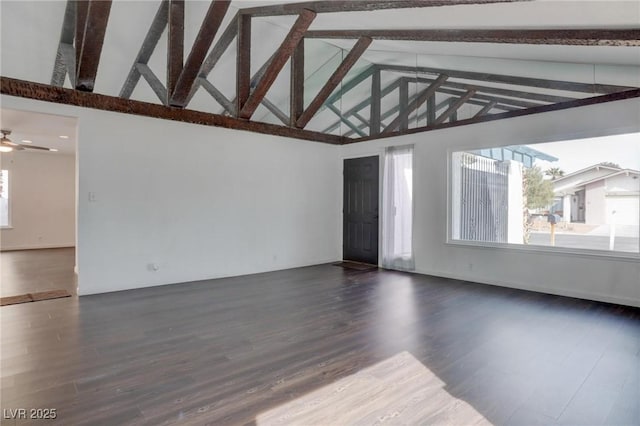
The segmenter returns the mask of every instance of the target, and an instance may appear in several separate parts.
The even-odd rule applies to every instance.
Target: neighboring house
[[[625,169],[603,165],[595,165],[556,179],[553,182],[557,203],[562,205],[562,214],[564,221],[583,223],[594,225],[610,224],[615,220],[615,224],[632,225],[640,225],[640,171]]]

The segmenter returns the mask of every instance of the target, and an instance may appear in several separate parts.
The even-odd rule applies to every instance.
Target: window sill
[[[0,226],[0,230],[8,230],[15,229],[12,226]]]
[[[598,250],[579,249],[559,247],[555,247],[531,245],[524,245],[485,242],[481,243],[471,241],[457,240],[448,240],[445,244],[453,246],[472,248],[486,249],[502,251],[519,252],[544,255],[558,255],[594,259],[607,259],[619,261],[625,261],[638,262],[640,259],[640,253],[624,252],[613,252]]]

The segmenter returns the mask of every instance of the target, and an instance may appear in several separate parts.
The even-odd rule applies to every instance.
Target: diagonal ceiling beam
[[[530,108],[542,105],[541,103],[525,101],[518,99],[509,98],[501,97],[493,95],[488,95],[478,94],[476,87],[471,86],[463,90],[459,90],[444,88],[439,88],[439,92],[448,94],[453,95],[458,97],[463,96],[466,92],[471,90],[475,92],[471,99],[475,99],[485,101],[497,100],[501,104],[506,105],[510,105],[522,108]]]
[[[340,110],[333,105],[331,104],[327,104],[327,108],[329,109],[337,115],[341,121],[349,127],[352,131],[357,133],[362,137],[363,137],[367,135],[363,132],[355,125],[345,117],[341,114]]]
[[[168,22],[168,2],[162,0],[141,47],[120,92],[119,97],[129,99],[140,78],[140,72],[138,71],[137,64],[147,64]]]
[[[266,108],[281,122],[286,126],[289,126],[289,117],[273,103],[266,98],[261,99],[261,104]]]
[[[345,12],[370,11],[392,9],[433,7],[463,5],[518,2],[532,0],[361,0],[357,1],[349,0],[326,0],[324,1],[315,1],[263,6],[242,9],[242,13],[258,17],[263,16],[296,15],[303,9],[308,9],[318,13]]]
[[[167,99],[167,91],[163,84],[147,64],[140,63],[136,65],[139,73],[143,76],[158,98],[163,105],[166,105]]]
[[[261,78],[238,114],[239,118],[250,119],[264,97],[291,56],[307,30],[315,18],[316,13],[308,10],[303,10],[283,41]]]
[[[360,102],[348,110],[343,114],[346,118],[350,116],[364,108],[372,102],[372,98],[370,97]],[[395,90],[399,86],[401,79],[397,79],[391,83],[381,90],[380,96],[383,98],[387,95]],[[340,122],[339,121],[326,128],[323,132],[329,133],[339,126]]]
[[[230,0],[212,0],[196,38],[182,70],[177,80],[175,88],[171,95],[170,104],[173,106],[184,107],[206,56],[230,4]]]
[[[93,91],[109,16],[112,2],[109,0],[94,1],[87,2],[86,8],[86,21],[75,21],[79,24],[84,26],[84,30],[76,32],[83,38],[76,40],[76,51],[80,45],[80,52],[76,52],[76,82],[75,86],[77,90],[88,91]],[[76,15],[81,17],[84,12],[85,5],[76,4],[77,11],[83,11]]]
[[[324,86],[301,115],[296,123],[296,127],[300,128],[304,128],[312,118],[316,114],[332,92],[340,83],[349,71],[355,64],[371,43],[371,38],[361,38],[356,43],[349,53],[335,71]]]
[[[539,101],[551,103],[564,102],[573,100],[576,98],[571,97],[552,95],[548,94],[522,91],[487,86],[477,85],[473,83],[461,83],[448,81],[443,84],[442,88],[450,88],[466,90],[473,88],[478,92],[501,95],[529,100]],[[423,78],[420,77],[416,78],[409,78],[413,81],[423,83],[429,83],[433,81],[433,79]]]
[[[496,100],[492,100],[479,110],[474,116],[475,117],[479,117],[485,115],[490,112],[490,110],[494,108],[496,106],[497,102]]]
[[[612,93],[636,89],[633,87],[599,84],[579,83],[566,81],[542,79],[507,75],[454,70],[425,67],[417,67],[398,65],[379,65],[383,70],[410,73],[415,75],[415,73],[426,74],[447,74],[452,78],[456,78],[489,82],[536,87],[549,89],[589,93]]]
[[[228,48],[237,35],[238,27],[238,14],[236,14],[226,28],[203,63],[198,74],[198,78],[192,88],[185,105],[189,103],[199,88],[199,82],[207,78],[221,57]]]
[[[449,76],[442,73],[439,77],[424,90],[408,105],[406,115],[409,115],[418,108],[431,97],[435,94],[436,90],[447,80]],[[394,131],[400,124],[403,118],[400,115],[390,123],[385,129],[383,133],[388,133]]]
[[[199,77],[198,80],[198,84],[202,86],[224,109],[229,115],[235,116],[235,104],[230,100],[209,81],[206,79]],[[274,104],[264,97],[261,103],[277,118],[286,125],[289,125],[289,118]]]
[[[210,94],[224,109],[229,115],[235,116],[235,104],[224,96],[224,94],[217,89],[211,82],[204,78],[200,77],[198,84]]]
[[[418,29],[392,30],[325,30],[309,31],[305,37],[309,38],[330,39],[354,39],[362,37],[367,37],[377,40],[395,40],[418,41],[476,43],[538,44],[547,45],[605,46],[640,46],[640,28],[633,28],[629,29],[498,29],[482,30],[476,29],[460,30],[440,29],[436,30]]]
[[[167,66],[166,81],[167,97],[165,104],[169,105],[171,95],[175,90],[178,80],[183,70],[184,48],[184,33],[185,11],[185,5],[184,0],[169,0],[169,6],[167,48]]]
[[[475,94],[475,90],[471,89],[465,94],[461,97],[452,103],[447,110],[446,110],[439,116],[436,119],[433,123],[433,125],[437,125],[442,123],[446,121],[450,117],[454,115],[460,107],[470,99]]]
[[[67,0],[60,38],[51,80],[51,85],[58,86],[64,86],[65,76],[69,75],[72,87],[75,87],[75,53],[73,46],[75,27],[76,3],[74,0]],[[69,50],[73,55],[72,62],[68,56]]]
[[[341,86],[339,90],[328,98],[327,103],[333,103],[344,96],[348,92],[357,86],[371,76],[375,71],[377,69],[375,65],[371,65],[365,69],[350,80],[343,84]]]

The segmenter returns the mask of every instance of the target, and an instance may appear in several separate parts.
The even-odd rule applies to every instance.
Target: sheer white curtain
[[[413,194],[413,146],[404,146],[400,147],[390,147],[386,149],[385,156],[383,182],[382,266],[391,269],[410,270],[414,269],[414,261],[412,244]]]

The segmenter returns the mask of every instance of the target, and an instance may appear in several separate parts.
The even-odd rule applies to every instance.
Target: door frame
[[[385,147],[372,151],[367,151],[362,153],[351,155],[343,155],[341,158],[341,177],[339,185],[340,207],[341,205],[340,211],[339,222],[340,260],[344,260],[344,225],[344,175],[345,171],[344,166],[344,160],[355,159],[378,156],[378,209],[379,213],[378,226],[378,266],[381,266],[382,256],[382,209],[382,201],[383,191],[382,184],[384,163],[384,157]]]

